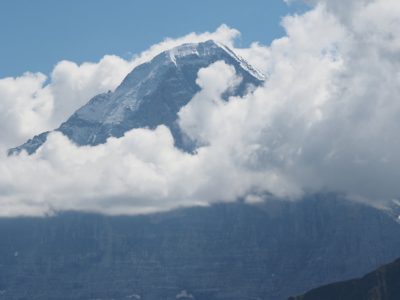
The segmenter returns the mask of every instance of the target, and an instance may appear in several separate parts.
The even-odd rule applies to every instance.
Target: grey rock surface
[[[242,95],[252,86],[257,86],[263,83],[263,76],[246,62],[235,54],[228,48],[211,40],[205,42],[193,44],[185,44],[159,54],[149,62],[138,66],[128,74],[121,84],[114,91],[95,96],[85,105],[79,109],[65,122],[55,130],[61,132],[78,145],[94,145],[105,143],[108,137],[122,137],[125,132],[135,128],[154,128],[159,125],[164,124],[170,128],[177,146],[185,150],[193,149],[191,141],[185,143],[185,139],[177,123],[177,114],[181,108],[187,104],[200,89],[196,82],[198,71],[217,61],[222,61],[233,66],[242,80],[239,86],[224,96],[235,95]],[[45,142],[49,131],[34,137],[21,146],[9,150],[9,154],[17,154],[24,149],[31,155]]]

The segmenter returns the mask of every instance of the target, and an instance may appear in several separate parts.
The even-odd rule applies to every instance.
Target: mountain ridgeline
[[[236,72],[242,79],[242,83],[227,95],[243,95],[250,86],[257,86],[263,83],[264,77],[245,61],[225,46],[210,40],[205,42],[193,44],[185,44],[159,54],[149,62],[139,65],[130,72],[115,91],[101,94],[94,97],[85,105],[79,109],[65,122],[55,130],[61,132],[77,145],[94,145],[105,143],[108,137],[122,137],[126,131],[136,128],[154,128],[159,125],[164,124],[170,128],[177,147],[186,150],[191,150],[192,143],[185,138],[177,123],[177,115],[180,109],[187,104],[200,89],[196,82],[198,71],[217,61],[222,61],[234,67]],[[31,154],[35,152],[45,141],[49,132],[44,132],[34,137],[21,146],[9,150],[9,154],[17,154],[24,150]]]

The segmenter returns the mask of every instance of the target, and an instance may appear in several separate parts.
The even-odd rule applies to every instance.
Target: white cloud
[[[0,108],[0,145],[10,145],[15,141],[14,136],[21,136],[27,137],[33,135],[38,130],[46,130],[46,119],[52,110],[52,96],[47,89],[41,89],[47,77],[42,74],[25,73],[22,77],[16,78],[7,78],[0,80],[0,99],[1,103]]]
[[[304,193],[324,190],[345,192],[350,195],[364,198],[374,204],[400,196],[397,180],[400,167],[400,142],[398,138],[400,111],[400,33],[397,29],[400,21],[400,4],[395,0],[355,1],[339,1],[321,0],[306,14],[286,17],[283,22],[287,35],[266,46],[255,43],[248,49],[234,49],[267,74],[266,84],[242,98],[234,97],[224,103],[220,94],[240,81],[231,66],[218,62],[199,72],[197,82],[202,89],[180,113],[180,126],[202,146],[193,154],[184,153],[175,148],[169,130],[163,125],[154,130],[138,129],[129,132],[121,139],[110,138],[106,144],[93,147],[76,147],[59,133],[52,134],[46,144],[33,156],[0,157],[0,202],[2,215],[41,214],[57,210],[77,209],[113,213],[138,213],[165,210],[179,206],[206,205],[215,201],[233,201],[240,197],[251,203],[260,201],[260,196],[267,192],[277,196],[296,198]],[[27,74],[20,78],[0,80],[0,94],[4,104],[0,110],[0,127],[12,130],[1,138],[8,143],[13,135],[27,135],[34,129],[23,124],[22,120],[29,120],[35,129],[47,127],[42,120],[62,119],[61,109],[72,110],[91,95],[107,89],[113,89],[131,67],[152,57],[160,51],[184,42],[215,38],[230,45],[238,32],[222,26],[215,33],[191,34],[179,40],[167,40],[128,62],[115,57],[105,57],[100,63],[77,66],[69,62],[60,63],[53,72],[49,84],[44,84],[45,78],[39,74]],[[74,95],[69,100],[62,95]]]
[[[225,91],[238,85],[241,80],[236,74],[233,66],[227,66],[224,62],[220,61],[209,66],[208,68],[202,69],[198,72],[198,78],[196,82],[202,90],[196,95],[192,99],[189,104],[182,108],[179,114],[181,128],[187,133],[189,137],[201,144],[208,145],[216,132],[215,128],[217,126],[220,128],[224,124],[217,125],[215,118],[219,118],[220,110],[224,110],[226,102],[221,99],[221,94]]]

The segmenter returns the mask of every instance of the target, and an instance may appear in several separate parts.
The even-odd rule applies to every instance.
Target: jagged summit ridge
[[[105,143],[108,137],[122,137],[125,132],[134,128],[154,128],[159,125],[163,124],[170,128],[177,146],[188,151],[192,146],[183,135],[177,124],[177,115],[180,109],[188,103],[199,90],[196,80],[198,71],[217,61],[222,61],[234,67],[238,75],[242,77],[242,82],[230,95],[243,95],[250,85],[257,86],[263,83],[264,79],[263,75],[227,47],[214,41],[210,40],[202,43],[186,43],[161,53],[148,62],[140,65],[133,69],[113,92],[102,93],[94,97],[86,104],[80,108],[65,122],[55,130],[61,132],[78,145],[94,145]],[[21,146],[9,150],[9,154],[17,154],[24,150],[31,154],[35,152],[45,141],[49,132],[45,132],[34,137]]]
[[[245,60],[241,57],[235,53],[229,48],[223,44],[221,43],[216,42],[218,46],[222,48],[223,49],[235,59],[239,62],[242,68],[248,71],[251,75],[260,80],[263,81],[266,79],[264,74],[256,68],[251,65]]]

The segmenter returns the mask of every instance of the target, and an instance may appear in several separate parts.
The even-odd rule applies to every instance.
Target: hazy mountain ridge
[[[42,218],[22,218],[0,219],[0,299],[41,299],[129,299],[128,296],[136,295],[149,300],[174,299],[181,294],[182,299],[233,300],[260,299],[271,300],[286,299],[290,296],[330,282],[361,276],[369,270],[400,256],[400,226],[385,213],[364,205],[352,203],[336,195],[318,195],[296,202],[272,200],[257,206],[240,203],[215,205],[207,208],[192,208],[147,216],[125,217],[109,217],[91,214],[73,213],[64,213],[54,217]]]

